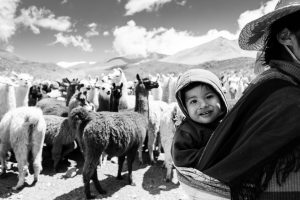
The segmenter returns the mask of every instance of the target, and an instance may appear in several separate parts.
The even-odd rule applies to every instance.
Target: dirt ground
[[[134,163],[133,180],[135,182],[136,186],[127,185],[127,168],[124,162],[123,172],[124,180],[116,180],[117,168],[117,164],[107,160],[106,166],[98,167],[98,177],[103,188],[107,190],[107,195],[102,195],[98,194],[91,181],[91,192],[97,195],[96,199],[111,199],[129,200],[133,199],[142,200],[165,199],[163,200],[187,200],[187,197],[179,186],[176,175],[173,177],[172,182],[167,183],[163,180],[167,169],[162,168],[164,154],[160,154],[158,158],[158,162],[152,166],[148,164],[149,162],[147,153],[145,152],[143,157],[146,164],[140,166],[137,161]],[[47,200],[51,199],[60,200],[78,200],[85,199],[81,172],[83,161],[81,154],[78,152],[73,152],[67,160],[60,164],[61,170],[55,174],[51,173],[51,164],[49,160],[44,158],[43,163],[43,170],[36,185],[32,186],[30,185],[33,180],[33,175],[27,176],[25,186],[22,190],[15,192],[11,189],[18,181],[16,164],[13,164],[12,168],[8,170],[5,176],[0,178],[0,199],[37,200]],[[66,173],[78,168],[79,170],[76,176],[69,178],[65,177]]]

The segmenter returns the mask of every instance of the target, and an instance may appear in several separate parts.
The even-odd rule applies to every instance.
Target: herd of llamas
[[[142,151],[147,147],[151,164],[155,163],[154,150],[163,150],[165,154],[164,165],[167,169],[165,180],[170,181],[172,177],[172,170],[171,145],[176,126],[184,117],[176,102],[175,96],[176,82],[178,77],[173,74],[160,74],[143,77],[137,74],[135,80],[127,80],[125,74],[122,69],[116,68],[109,74],[99,77],[88,77],[82,80],[65,78],[60,81],[35,80],[29,74],[19,74],[12,72],[10,77],[0,77],[0,120],[0,154],[1,168],[0,175],[5,174],[8,167],[6,161],[14,156],[17,163],[19,176],[17,184],[12,190],[18,190],[24,187],[25,178],[29,171],[34,173],[34,180],[33,185],[37,183],[39,174],[42,170],[42,153],[45,145],[51,152],[53,174],[59,169],[59,163],[78,147],[84,158],[84,163],[82,172],[85,196],[89,199],[95,197],[90,191],[90,181],[92,180],[97,191],[101,194],[107,193],[101,186],[97,176],[97,165],[104,165],[107,158],[118,158],[118,164],[117,178],[122,179],[121,173],[125,158],[127,159],[128,179],[128,184],[134,185],[132,178],[132,165],[137,154],[139,162],[143,164]],[[223,90],[228,99],[235,101],[240,97],[243,91],[254,77],[249,71],[228,71],[222,72],[220,79],[223,85]]]

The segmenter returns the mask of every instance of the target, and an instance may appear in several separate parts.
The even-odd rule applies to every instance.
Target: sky
[[[221,36],[231,40],[237,39],[240,31],[245,24],[273,10],[278,0],[146,0],[0,0],[0,49],[6,50],[30,61],[47,62],[53,62],[65,67],[78,63],[92,63],[105,61],[116,56],[139,57],[144,57],[153,52],[162,54],[171,55],[183,50],[200,45]]]

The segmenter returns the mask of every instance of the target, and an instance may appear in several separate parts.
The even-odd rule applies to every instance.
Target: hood
[[[224,93],[222,92],[222,88],[221,83],[218,77],[213,73],[207,70],[201,69],[190,69],[184,73],[178,78],[176,86],[176,94],[175,92],[176,99],[180,108],[186,117],[189,118],[188,112],[184,104],[182,97],[181,91],[192,82],[202,82],[207,84],[213,87],[216,93],[219,95],[221,103],[222,103],[221,108],[221,109],[225,111],[223,115],[219,117],[222,119],[228,112],[228,106]]]

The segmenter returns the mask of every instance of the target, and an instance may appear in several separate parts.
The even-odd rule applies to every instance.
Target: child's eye
[[[214,95],[212,94],[210,94],[205,97],[208,99],[214,98]]]
[[[191,99],[190,104],[196,104],[197,102],[197,100],[192,100]]]

